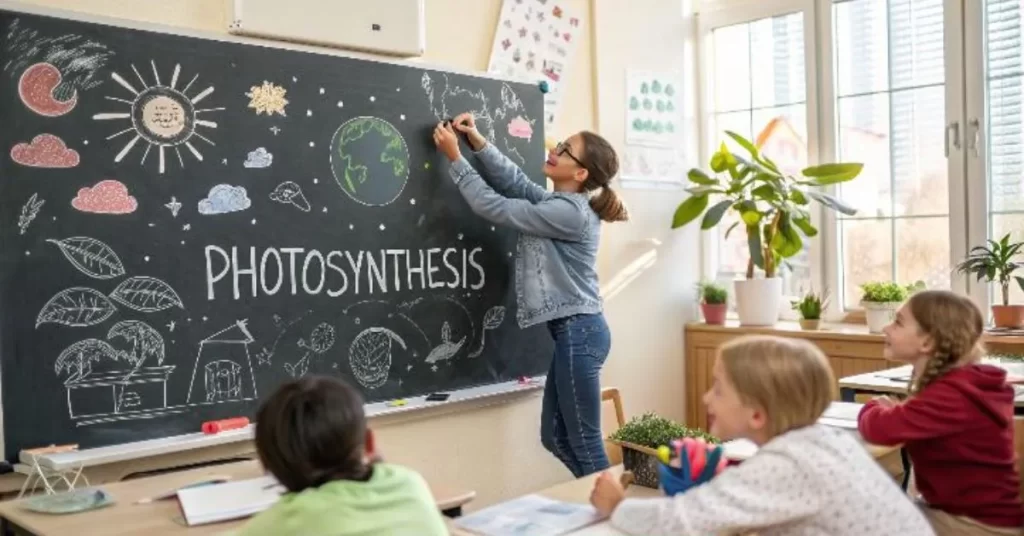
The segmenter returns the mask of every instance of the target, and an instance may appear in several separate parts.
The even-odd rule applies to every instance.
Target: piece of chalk
[[[407,404],[407,401],[403,399],[398,399],[400,400],[395,400],[388,402],[388,406],[394,407],[403,406]]]
[[[214,434],[233,429],[243,428],[249,425],[249,419],[246,417],[235,417],[237,418],[232,418],[213,421],[207,421],[202,424],[202,431],[206,434]]]

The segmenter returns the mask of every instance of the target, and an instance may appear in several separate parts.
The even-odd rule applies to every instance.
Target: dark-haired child
[[[282,385],[260,407],[257,414],[255,440],[258,455],[264,467],[287,489],[287,493],[270,509],[254,517],[238,532],[239,536],[318,535],[343,536],[349,535],[414,536],[446,535],[448,531],[427,485],[419,474],[401,466],[380,462],[376,456],[373,432],[367,429],[362,398],[356,390],[339,379],[321,376],[308,376]]]

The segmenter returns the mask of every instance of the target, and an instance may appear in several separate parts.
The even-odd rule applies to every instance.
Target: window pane
[[[806,101],[806,81],[804,61],[805,48],[804,43],[803,13],[795,13],[788,15],[759,20],[750,24],[751,53],[752,107],[757,108],[791,104]]]
[[[864,163],[863,172],[851,182],[839,185],[838,192],[843,200],[858,210],[857,217],[871,218],[891,215],[892,197],[889,124],[889,108],[888,95],[884,93],[872,95],[839,99],[839,161]]]
[[[750,61],[749,25],[743,24],[719,28],[713,31],[714,54],[715,60],[713,68],[715,84],[714,89],[714,109],[720,112],[747,109],[751,108],[751,84]]]
[[[889,86],[888,24],[885,1],[873,0],[854,0],[835,4],[833,13],[835,26],[834,43],[838,96],[844,96],[886,90]]]
[[[936,110],[945,110],[944,88],[940,86],[892,93],[892,161],[894,181],[894,202],[893,211],[896,216],[911,215],[946,215],[949,210],[949,192],[947,163],[944,157],[944,113],[936,113]]]
[[[754,140],[751,130],[751,112],[746,110],[737,112],[719,114],[714,117],[714,145],[708,149],[712,152],[717,151],[722,142],[726,142],[732,151],[743,154],[744,150],[729,137],[724,133],[727,131],[732,131],[750,140]]]
[[[807,165],[807,131],[806,104],[790,106],[755,110],[752,115],[754,128],[758,132],[757,140],[762,152],[774,161],[782,171],[797,175]]]
[[[988,143],[984,145],[989,152],[988,164],[989,166],[990,210],[999,212],[1024,210],[1024,137],[1024,121],[1022,117],[1024,98],[1024,84],[1020,75],[1012,75],[1006,78],[990,79],[988,83]],[[1009,64],[1009,60],[1000,62],[1005,66]],[[1018,65],[1021,58],[1017,58]]]
[[[718,226],[719,240],[719,255],[718,278],[730,281],[737,278],[745,278],[746,269],[749,257],[749,250],[746,239],[745,227],[738,225],[729,233],[728,239],[724,238],[727,232],[739,218],[734,211],[728,211]]]
[[[991,216],[990,225],[991,225],[990,236],[995,239],[999,239],[1007,233],[1011,234],[1011,240],[1020,241],[1024,241],[1024,213],[1019,213],[1015,214],[999,214]],[[1016,304],[1024,303],[1024,294],[1016,283],[1010,284],[1010,304]],[[1001,292],[997,284],[993,284],[990,290],[991,292],[990,303],[997,304],[1001,304]]]
[[[892,219],[875,219],[873,220],[842,220],[840,224],[842,241],[841,246],[844,270],[843,274],[844,300],[845,307],[857,307],[861,296],[860,284],[870,281],[891,279],[893,270],[892,255]]]
[[[940,84],[944,82],[944,63],[943,0],[889,0],[890,36],[891,84],[893,88],[918,87],[926,85]]]
[[[928,218],[901,218],[895,220],[896,250],[896,281],[902,284],[908,284],[919,280],[924,281],[929,289],[950,289],[950,257],[949,228],[949,219],[945,217],[930,217]]]

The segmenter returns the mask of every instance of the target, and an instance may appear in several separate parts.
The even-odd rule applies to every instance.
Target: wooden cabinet
[[[883,339],[881,335],[868,334],[864,325],[827,325],[818,331],[802,331],[796,322],[781,322],[775,326],[762,328],[741,327],[736,323],[728,323],[724,326],[701,324],[689,324],[685,327],[686,425],[707,430],[707,418],[702,398],[711,385],[712,377],[711,373],[717,348],[722,344],[737,337],[752,334],[765,334],[806,339],[816,344],[828,357],[837,380],[842,377],[885,369],[897,365],[883,358]]]

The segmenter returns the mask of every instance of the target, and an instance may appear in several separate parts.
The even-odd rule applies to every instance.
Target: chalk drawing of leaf
[[[46,323],[52,323],[75,327],[84,327],[101,323],[115,312],[115,307],[105,295],[93,289],[82,287],[73,287],[60,292],[44,305],[37,317],[36,327]]]
[[[494,306],[488,310],[484,317],[483,326],[483,330],[492,330],[498,327],[503,321],[505,313],[505,307],[501,306]]]
[[[68,260],[81,272],[91,277],[104,280],[119,277],[125,274],[125,270],[120,259],[110,247],[101,241],[87,237],[71,237],[61,240],[48,239],[47,242],[57,245]]]
[[[173,288],[161,280],[145,276],[137,276],[124,280],[109,296],[114,300],[134,310],[148,313],[160,311],[173,307],[185,308],[180,298]]]
[[[116,359],[118,352],[106,342],[96,339],[86,339],[75,343],[65,349],[59,356],[55,364],[55,371],[58,375],[64,372],[70,373],[69,382],[88,376],[91,371],[91,364],[100,361],[104,358]]]

